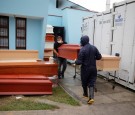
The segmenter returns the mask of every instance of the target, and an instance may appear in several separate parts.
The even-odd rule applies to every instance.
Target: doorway
[[[55,42],[57,38],[59,36],[63,37],[62,38],[64,42],[65,40],[65,36],[64,27],[53,26],[54,28],[53,27],[54,37]]]

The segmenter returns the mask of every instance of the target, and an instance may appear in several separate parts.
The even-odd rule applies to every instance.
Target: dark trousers
[[[67,67],[67,60],[64,58],[58,57],[58,61],[57,59],[58,63],[58,76],[60,79],[60,76],[64,77],[64,73]]]
[[[97,71],[96,67],[81,67],[81,77],[82,85],[84,93],[84,95],[87,95],[87,86],[89,89],[90,95],[89,96],[90,98],[94,98],[94,86],[96,82],[97,75]],[[91,93],[90,91],[91,88]]]

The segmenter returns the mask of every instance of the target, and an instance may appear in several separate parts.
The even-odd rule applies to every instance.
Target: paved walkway
[[[95,103],[92,105],[87,105],[86,101],[88,100],[82,97],[82,89],[81,85],[80,76],[78,75],[77,74],[76,79],[73,78],[74,74],[74,67],[73,67],[69,65],[67,69],[65,74],[65,78],[59,80],[59,84],[73,97],[78,100],[80,100],[81,106],[78,106],[76,107],[63,104],[60,104],[49,101],[45,101],[46,103],[57,104],[59,105],[60,109],[53,110],[42,110],[24,111],[6,111],[0,112],[0,115],[115,115],[134,115],[135,113],[135,92],[129,90],[121,86],[117,85],[113,91],[112,86],[112,84],[107,82],[106,80],[99,78],[97,80],[97,91],[95,94]]]

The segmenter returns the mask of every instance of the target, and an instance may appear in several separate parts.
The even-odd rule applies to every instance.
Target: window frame
[[[4,28],[7,29],[7,36],[0,36],[0,40],[2,38],[4,38],[8,40],[8,46],[0,46],[0,49],[9,49],[9,17],[7,16],[0,15],[0,18],[5,18],[7,21],[7,25],[5,26],[0,25],[0,28]]]
[[[26,31],[27,33],[26,27],[27,23],[26,25],[27,21],[27,19],[26,18],[16,17],[16,49],[25,50],[26,48]],[[17,39],[21,39],[20,38],[25,40],[25,46],[24,47],[20,46],[17,46]],[[25,21],[25,27],[19,27],[17,26],[17,22],[18,20],[22,20]],[[25,37],[23,37],[17,36],[17,30],[24,30],[25,32]]]

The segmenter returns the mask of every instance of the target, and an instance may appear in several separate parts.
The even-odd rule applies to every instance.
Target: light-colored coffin
[[[38,60],[38,51],[36,50],[0,50],[0,61],[5,60],[5,61],[8,60]]]
[[[44,49],[44,56],[47,57],[52,57],[53,55],[53,49],[49,48],[45,48],[47,49]]]
[[[47,25],[46,32],[47,33],[53,34],[54,33],[53,30],[53,26],[51,25]]]
[[[54,40],[54,35],[52,34],[46,34],[45,41],[44,54],[44,60],[47,61],[50,59],[48,58],[53,56]]]
[[[43,48],[48,49],[53,49],[54,45],[54,42],[45,42],[45,47]]]
[[[102,58],[103,59],[99,60],[96,61],[97,67],[98,70],[107,71],[114,71],[119,70],[119,67],[120,57],[108,55],[102,54]]]

